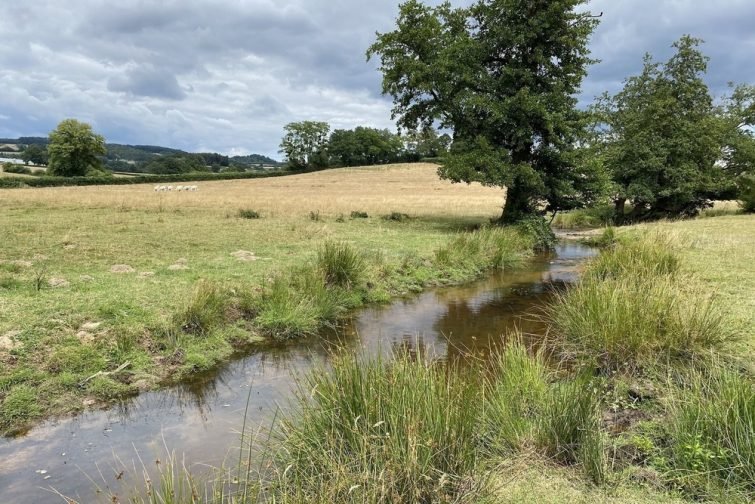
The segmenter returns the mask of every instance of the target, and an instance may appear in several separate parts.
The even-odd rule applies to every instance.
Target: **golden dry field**
[[[438,179],[436,164],[399,164],[379,167],[335,169],[286,177],[193,183],[199,187],[199,191],[190,193],[166,192],[154,193],[153,185],[40,188],[7,190],[0,192],[3,205],[39,205],[69,208],[127,208],[148,211],[186,209],[201,209],[213,212],[232,211],[247,207],[263,212],[267,216],[276,218],[291,217],[317,210],[323,215],[336,216],[358,210],[378,215],[396,211],[419,217],[494,217],[499,213],[503,203],[504,191],[499,188],[486,188],[479,185],[454,184]]]

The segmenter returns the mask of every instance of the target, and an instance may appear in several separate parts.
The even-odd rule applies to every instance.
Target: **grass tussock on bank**
[[[606,459],[598,397],[589,377],[553,381],[541,356],[531,356],[521,342],[510,343],[492,374],[485,374],[479,369],[462,371],[401,354],[389,363],[380,359],[366,362],[352,355],[338,359],[331,372],[313,372],[302,383],[296,412],[285,420],[279,433],[277,493],[305,501],[328,495],[333,502],[471,502],[493,494],[489,482],[499,457],[535,453],[556,464],[581,467],[590,481],[602,483],[606,475]]]
[[[621,370],[638,371],[659,364],[686,361],[715,349],[721,349],[736,337],[737,332],[724,308],[716,301],[714,293],[691,274],[681,271],[678,254],[669,239],[659,234],[650,234],[622,240],[588,265],[583,278],[576,287],[558,295],[547,313],[555,328],[553,342],[562,356],[586,361],[604,371]]]

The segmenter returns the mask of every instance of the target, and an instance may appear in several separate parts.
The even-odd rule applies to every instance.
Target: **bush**
[[[3,166],[3,171],[7,173],[21,174],[30,175],[34,175],[31,169],[25,166],[12,163],[5,163]]]
[[[535,250],[545,251],[552,250],[555,246],[557,242],[556,236],[547,221],[541,216],[532,216],[522,220],[517,223],[517,228],[524,234],[533,239],[533,246]]]
[[[692,378],[687,389],[683,390],[673,405],[668,456],[671,479],[691,493],[702,496],[719,486],[745,494],[748,499],[755,499],[755,385],[750,377],[740,375],[719,365],[707,371],[696,373]]]
[[[318,257],[317,261],[319,269],[323,272],[324,278],[327,285],[349,288],[354,285],[358,284],[365,267],[365,263],[361,255],[356,251],[347,243],[339,243],[328,241],[321,248],[318,253]]]

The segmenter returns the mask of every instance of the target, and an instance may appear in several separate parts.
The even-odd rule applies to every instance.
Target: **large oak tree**
[[[480,182],[485,185],[507,187],[507,194],[502,218],[503,222],[514,222],[543,210],[555,211],[577,207],[585,201],[584,191],[592,181],[591,164],[583,166],[576,148],[585,128],[585,115],[576,108],[576,96],[591,61],[587,45],[598,20],[580,8],[586,0],[479,0],[469,7],[453,9],[449,2],[433,8],[415,0],[401,4],[395,31],[377,35],[377,40],[368,51],[368,57],[379,57],[383,76],[383,92],[394,98],[393,114],[402,128],[414,130],[434,124],[453,131],[453,146],[439,171],[441,176],[456,182]]]

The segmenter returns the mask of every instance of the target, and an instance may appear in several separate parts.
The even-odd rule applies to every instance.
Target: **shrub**
[[[5,163],[3,167],[3,171],[7,173],[22,174],[28,175],[32,175],[33,173],[31,169],[25,166],[12,163]]]
[[[258,212],[252,209],[240,209],[237,214],[238,217],[242,219],[260,219],[262,215]]]
[[[476,440],[482,412],[479,391],[455,374],[403,354],[388,366],[379,358],[368,362],[352,356],[336,360],[332,373],[321,370],[310,373],[302,384],[296,413],[285,419],[280,429],[281,452],[277,467],[286,468],[279,476],[280,491],[306,500],[327,495],[332,502],[448,502],[473,493],[474,486],[469,479],[477,464]]]
[[[321,248],[318,253],[317,263],[319,268],[323,273],[326,284],[349,288],[358,283],[363,273],[365,267],[365,263],[361,255],[347,243],[338,243],[327,240]]]
[[[534,249],[542,251],[552,250],[555,246],[557,241],[555,234],[546,220],[541,216],[532,216],[522,220],[517,223],[517,228],[524,234],[532,238]]]
[[[673,403],[671,410],[672,417],[668,453],[671,480],[692,493],[701,496],[719,486],[745,494],[750,499],[755,499],[755,385],[750,377],[741,375],[720,365],[693,375],[688,386]]]

